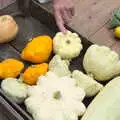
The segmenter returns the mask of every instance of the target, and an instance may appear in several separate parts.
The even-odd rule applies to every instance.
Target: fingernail
[[[63,33],[66,34],[67,32],[66,28],[65,30],[64,28]]]

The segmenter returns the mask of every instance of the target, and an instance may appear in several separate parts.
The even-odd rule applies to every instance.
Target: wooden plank
[[[116,40],[116,42],[111,48],[115,51],[120,55],[120,40]]]
[[[98,31],[93,35],[89,37],[89,40],[94,43],[96,44],[103,45],[110,47],[114,44],[116,43],[116,39],[115,39],[113,34],[113,30],[108,29],[108,25],[106,24],[105,26]]]
[[[120,1],[118,0],[113,0],[115,1],[111,0],[85,0],[81,2],[81,0],[78,5],[77,3],[76,10],[76,14],[73,18],[70,24],[69,23],[70,27],[71,27],[77,31],[82,35],[88,38],[97,31],[108,21],[112,11],[116,8],[120,6]]]
[[[89,40],[94,43],[101,45],[105,45],[109,47],[113,50],[120,54],[120,39],[119,41],[116,37],[115,39],[114,32],[114,30],[112,30],[108,29],[108,24],[110,23],[107,24],[93,35],[93,36],[90,37]]]
[[[93,35],[91,36],[90,36],[89,40],[94,43],[101,45],[105,45],[109,47],[113,50],[120,54],[120,39],[119,41],[116,37],[115,39],[114,32],[114,30],[112,30],[108,29],[109,21],[108,24],[107,24]]]

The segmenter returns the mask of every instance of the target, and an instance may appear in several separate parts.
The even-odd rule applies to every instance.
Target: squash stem
[[[61,94],[60,91],[56,91],[55,93],[54,91],[53,98],[54,98],[58,100],[61,98]]]

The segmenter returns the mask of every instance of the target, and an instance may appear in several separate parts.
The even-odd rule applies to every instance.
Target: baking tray
[[[13,51],[7,51],[7,57],[5,58],[11,57],[13,57],[17,58],[21,60],[20,56],[19,55],[22,50],[24,47],[28,42],[28,40],[32,38],[33,37],[40,35],[49,35],[52,37],[59,31],[55,23],[55,20],[52,14],[48,11],[46,9],[43,5],[39,4],[36,0],[19,0],[15,2],[15,3],[3,10],[3,14],[6,13],[7,13],[13,16],[19,26],[19,32],[15,40],[14,40],[9,43],[16,51],[12,56],[11,56],[11,52]],[[85,38],[79,34],[82,40],[83,48],[84,48],[79,56],[71,61],[70,66],[70,70],[72,71],[76,69],[78,69],[84,71],[83,67],[82,66],[83,57],[86,50],[92,43],[90,42]],[[0,90],[0,94],[19,114],[26,120],[32,120],[32,118],[30,114],[28,113],[27,112],[24,105],[23,104],[19,105],[15,103],[7,97],[1,89]],[[83,102],[84,102],[87,107],[93,98],[85,98]],[[1,46],[1,48],[0,55],[2,56],[2,53],[7,50],[5,50],[5,47],[8,48],[9,44],[8,46]],[[77,33],[77,32],[66,25],[66,28],[71,31]],[[28,62],[22,61],[24,62],[26,67],[31,63]],[[0,59],[1,61],[1,56]],[[3,57],[4,58],[6,57]]]
[[[17,112],[16,111],[13,107],[12,108],[10,104],[8,104],[8,103],[1,95],[0,98],[0,119],[5,120],[24,120],[24,118]]]

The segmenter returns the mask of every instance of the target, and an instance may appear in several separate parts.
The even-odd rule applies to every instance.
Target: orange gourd
[[[45,36],[39,36],[32,39],[26,46],[23,50],[21,54],[22,59],[35,63],[39,63],[46,62],[49,58],[51,54],[52,50],[52,41],[51,37],[47,36],[43,35]]]
[[[32,85],[36,84],[37,80],[40,75],[44,75],[48,70],[48,64],[46,63],[41,63],[43,64],[38,64],[30,66],[25,70],[22,76],[23,77],[23,81],[28,84],[31,85]]]
[[[0,78],[3,79],[10,77],[13,77],[14,78],[18,76],[23,69],[24,68],[24,64],[20,61],[15,59],[9,58],[10,59],[3,60],[0,64]]]

